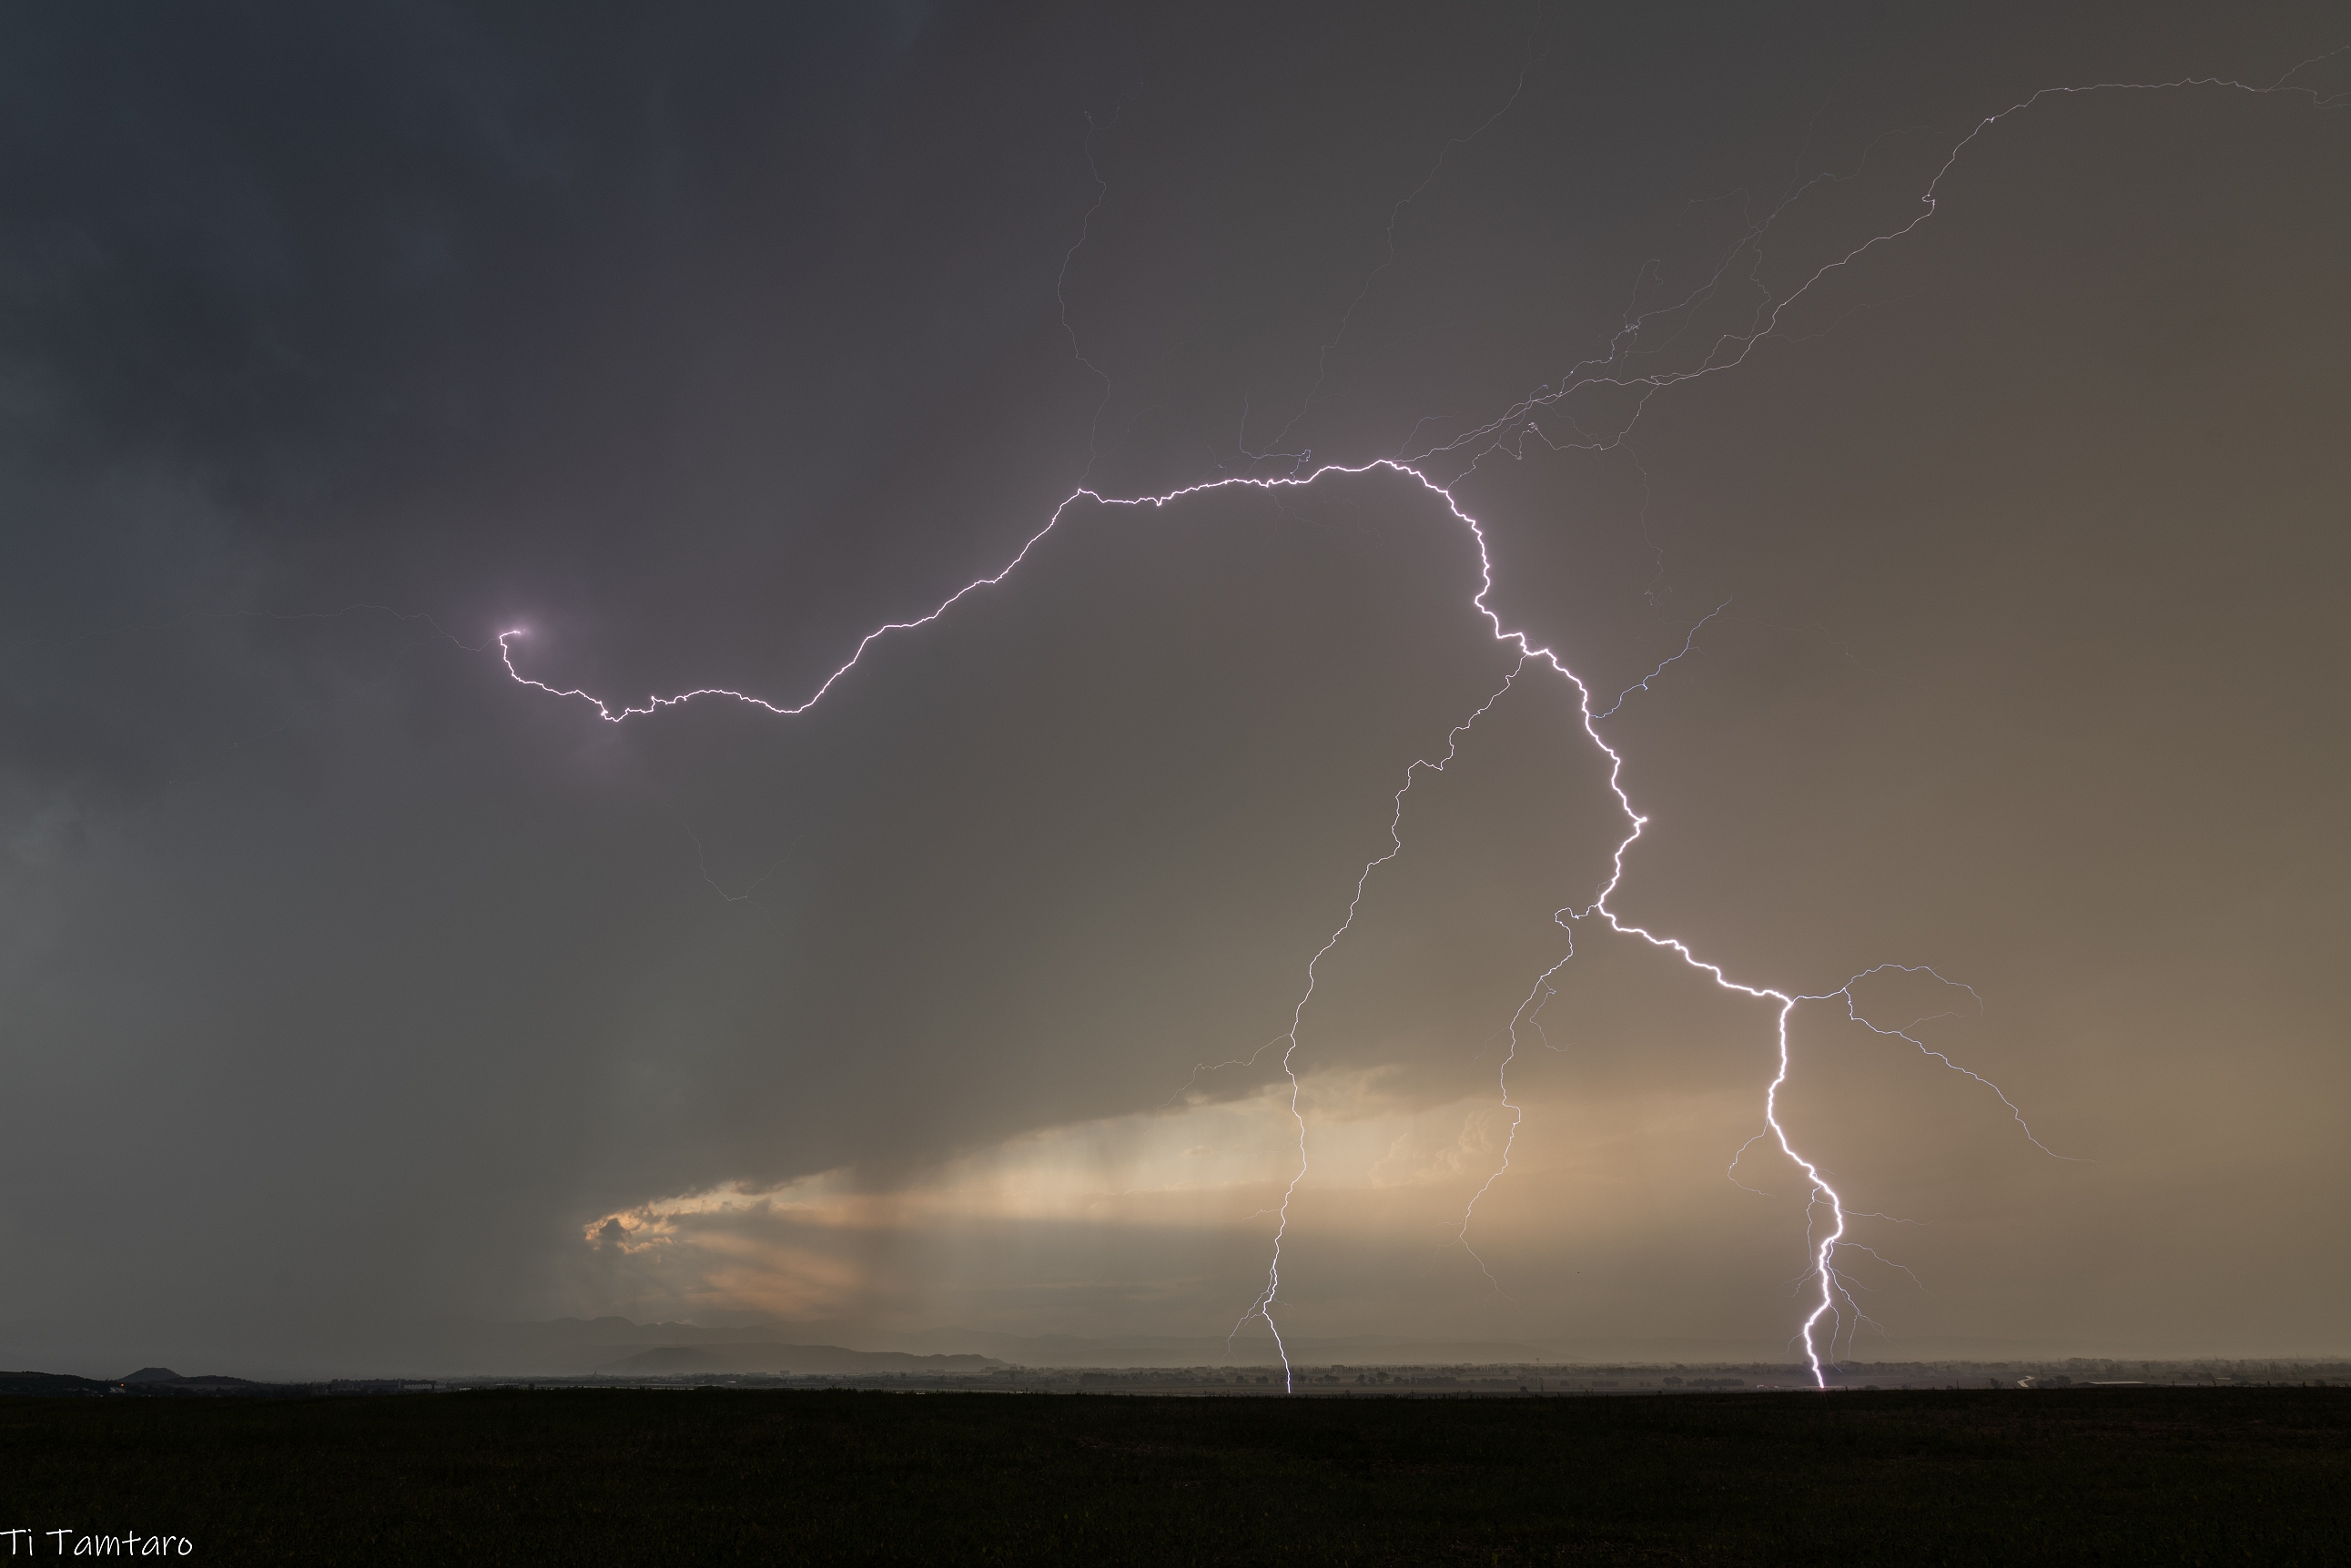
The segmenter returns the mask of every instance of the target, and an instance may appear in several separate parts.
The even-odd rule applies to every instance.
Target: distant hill
[[[231,1376],[208,1375],[172,1378],[168,1380],[153,1380],[158,1391],[214,1394],[232,1393],[266,1392],[277,1385]]]
[[[626,1354],[598,1368],[606,1375],[630,1376],[726,1373],[789,1373],[798,1375],[854,1374],[862,1375],[894,1372],[966,1375],[1004,1366],[1005,1363],[977,1354],[914,1354],[899,1352],[862,1352],[836,1346],[752,1343],[693,1346],[687,1345],[658,1347]]]
[[[111,1385],[100,1381],[71,1375],[21,1371],[0,1373],[0,1396],[75,1396],[102,1395],[108,1392]]]
[[[128,1385],[182,1380],[182,1375],[171,1369],[158,1366],[146,1366],[132,1373],[119,1381]]]

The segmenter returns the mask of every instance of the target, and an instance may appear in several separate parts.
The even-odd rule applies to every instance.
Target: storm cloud
[[[606,723],[521,685],[804,700],[876,626],[997,572],[1081,486],[1105,498],[1423,452],[1607,358],[1669,378],[1823,267],[1920,214],[1919,193],[1982,118],[2049,86],[2211,77],[2264,85],[2345,42],[2324,8],[21,7],[0,26],[0,1165],[5,1344],[78,1371],[210,1355],[224,1372],[361,1357],[381,1325],[444,1316],[824,1321],[879,1348],[914,1329],[1220,1334],[1249,1307],[1297,1144],[1280,1038],[1366,862],[1404,842],[1319,970],[1295,1061],[1315,1165],[1297,1192],[1284,1300],[1301,1331],[1771,1352],[1803,1259],[1802,1187],[1783,1161],[1735,1153],[1759,1130],[1772,1012],[1594,923],[1586,906],[1626,828],[1570,685],[1517,663],[1474,606],[1479,544],[1437,496],[1394,472],[1155,507],[1073,501],[1024,562],[935,623],[878,643],[801,717],[721,700]],[[2003,1088],[2053,1158],[1980,1083],[1846,1020],[1841,1001],[1798,1014],[1790,1125],[1849,1186],[1873,1316],[1920,1353],[2341,1353],[2345,55],[2291,78],[2312,93],[2223,87],[2062,97],[1970,143],[1929,222],[1836,269],[1735,366],[1664,388],[1599,385],[1430,465],[1484,526],[1492,605],[1599,693],[1648,821],[1619,894],[1738,978],[1813,993],[1878,964],[1926,964],[1975,991],[1882,975],[1860,993]],[[1497,1077],[1538,974],[1557,990]]]

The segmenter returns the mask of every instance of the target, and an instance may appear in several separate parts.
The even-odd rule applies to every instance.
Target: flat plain
[[[0,1530],[24,1529],[46,1556],[61,1529],[91,1535],[184,1536],[193,1559],[245,1563],[1481,1563],[2326,1564],[2351,1561],[2351,1389],[2314,1387],[1909,1391],[1454,1399],[1091,1396],[709,1389],[512,1390],[337,1398],[0,1398]]]

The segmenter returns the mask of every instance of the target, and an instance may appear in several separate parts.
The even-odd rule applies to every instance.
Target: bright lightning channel
[[[519,627],[498,633],[496,643],[508,676],[524,686],[591,706],[600,718],[615,724],[707,697],[734,700],[786,718],[808,713],[855,668],[875,641],[930,625],[968,596],[1003,583],[1083,500],[1103,508],[1164,508],[1217,491],[1305,489],[1329,477],[1388,475],[1423,488],[1466,530],[1479,554],[1480,586],[1471,604],[1518,657],[1510,677],[1449,735],[1443,758],[1414,760],[1394,799],[1390,848],[1364,865],[1344,917],[1311,960],[1280,1058],[1298,1132],[1299,1162],[1280,1206],[1266,1282],[1234,1330],[1261,1318],[1276,1340],[1289,1391],[1295,1381],[1274,1313],[1291,1200],[1309,1170],[1301,1084],[1293,1064],[1305,1008],[1313,998],[1318,967],[1351,929],[1373,873],[1401,854],[1404,798],[1421,771],[1444,771],[1463,735],[1509,692],[1531,664],[1544,667],[1575,688],[1582,730],[1608,761],[1608,783],[1628,826],[1612,855],[1610,874],[1588,905],[1559,910],[1557,923],[1599,918],[1613,931],[1669,952],[1726,990],[1774,1005],[1777,1067],[1764,1092],[1763,1115],[1768,1135],[1809,1183],[1807,1282],[1813,1300],[1797,1332],[1816,1387],[1827,1386],[1826,1367],[1848,1320],[1864,1321],[1836,1258],[1846,1239],[1853,1210],[1816,1162],[1797,1149],[1779,1116],[1780,1098],[1792,1071],[1790,1022],[1800,1004],[1843,999],[1853,1022],[1907,1041],[1995,1093],[2035,1145],[2047,1152],[2002,1090],[1904,1030],[1882,1028],[1862,1016],[1852,988],[1887,967],[1945,977],[1921,967],[1886,965],[1864,971],[1830,992],[1802,993],[1738,981],[1676,937],[1625,922],[1608,904],[1625,876],[1625,857],[1649,825],[1623,786],[1624,757],[1596,727],[1682,653],[1596,714],[1590,686],[1554,651],[1506,626],[1489,601],[1495,583],[1488,537],[1452,489],[1498,450],[1519,456],[1528,437],[1556,446],[1538,419],[1576,391],[1604,387],[1634,392],[1638,401],[1624,429],[1601,445],[1622,442],[1651,396],[1669,387],[1736,368],[1776,329],[1788,310],[1830,275],[1917,231],[1939,211],[1939,187],[1967,149],[1993,126],[2049,99],[2104,92],[2217,89],[2254,95],[2294,94],[2325,108],[2342,97],[2286,84],[2309,60],[2266,88],[2219,77],[2043,89],[1980,120],[1955,143],[1917,199],[1919,211],[1905,224],[1873,236],[1823,266],[1737,332],[1720,332],[1694,366],[1640,374],[1616,373],[1646,322],[1705,302],[1739,256],[1757,246],[1813,181],[1799,188],[1740,239],[1706,283],[1679,303],[1629,316],[1602,358],[1584,361],[1489,421],[1417,455],[1322,465],[1278,476],[1227,476],[1151,496],[1113,497],[1082,486],[1071,492],[1002,569],[959,587],[923,616],[877,626],[804,700],[789,706],[731,688],[705,687],[617,706],[580,688],[563,688],[525,674],[515,665],[513,643],[528,634]],[[1572,928],[1569,954],[1542,972],[1514,1016],[1499,1082],[1511,1119],[1500,1165],[1465,1210],[1460,1238],[1466,1247],[1476,1204],[1504,1173],[1523,1112],[1510,1099],[1507,1074],[1517,1050],[1519,1023],[1539,1010],[1551,977],[1573,956]],[[1467,466],[1450,482],[1434,476],[1434,460],[1468,452]]]
[[[1629,826],[1613,853],[1609,878],[1591,904],[1580,910],[1560,912],[1560,920],[1600,917],[1614,930],[1673,952],[1726,989],[1778,1004],[1778,1070],[1766,1090],[1764,1117],[1782,1151],[1804,1172],[1812,1188],[1808,1212],[1828,1211],[1829,1224],[1812,1245],[1812,1272],[1819,1286],[1819,1301],[1800,1329],[1815,1384],[1825,1387],[1824,1351],[1832,1351],[1843,1317],[1836,1303],[1851,1299],[1834,1264],[1835,1249],[1844,1239],[1847,1213],[1843,1198],[1814,1163],[1798,1152],[1778,1118],[1778,1098],[1791,1071],[1788,1020],[1799,1002],[1845,998],[1860,975],[1833,993],[1800,995],[1731,980],[1719,967],[1700,958],[1681,941],[1623,921],[1607,904],[1625,877],[1625,856],[1649,824],[1623,787],[1624,756],[1601,736],[1590,687],[1552,649],[1536,644],[1526,632],[1510,630],[1489,602],[1495,582],[1486,532],[1445,485],[1405,461],[1382,457],[1361,465],[1327,465],[1301,476],[1227,476],[1144,497],[1111,497],[1085,488],[1071,493],[1001,571],[967,584],[922,618],[885,624],[866,634],[851,656],[799,705],[786,706],[727,688],[702,688],[619,708],[581,690],[560,688],[524,674],[514,665],[512,643],[526,634],[519,629],[500,632],[496,641],[506,668],[515,682],[552,695],[590,703],[602,720],[617,723],[708,696],[734,699],[787,717],[809,712],[855,666],[873,642],[886,634],[928,625],[978,589],[1000,584],[1082,499],[1104,507],[1161,509],[1196,497],[1227,490],[1308,488],[1327,477],[1387,473],[1412,481],[1440,501],[1474,543],[1480,561],[1480,588],[1471,601],[1499,642],[1517,650],[1518,661],[1500,687],[1449,733],[1444,757],[1413,761],[1394,798],[1390,848],[1363,866],[1344,918],[1311,958],[1280,1060],[1298,1130],[1299,1162],[1280,1204],[1266,1284],[1235,1328],[1261,1318],[1274,1336],[1289,1390],[1295,1382],[1273,1311],[1280,1285],[1280,1254],[1293,1198],[1309,1168],[1301,1082],[1293,1066],[1303,1014],[1314,993],[1319,965],[1350,931],[1372,874],[1402,852],[1401,821],[1405,798],[1421,771],[1442,771],[1455,757],[1459,737],[1509,692],[1531,663],[1545,667],[1574,687],[1583,730],[1609,762],[1608,783]],[[1823,1317],[1832,1322],[1825,1344],[1817,1333]],[[1537,983],[1537,991],[1560,965],[1554,964]],[[1511,1103],[1513,1137],[1520,1112]],[[1463,1235],[1466,1241],[1470,1216],[1465,1212]]]

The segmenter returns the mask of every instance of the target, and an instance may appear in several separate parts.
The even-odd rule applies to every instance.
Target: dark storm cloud
[[[530,674],[624,699],[714,683],[798,701],[865,632],[1002,564],[1082,475],[1111,495],[1290,467],[1244,446],[1356,461],[1476,424],[1694,283],[1798,182],[1834,172],[1704,313],[1641,340],[1661,367],[1861,238],[1908,220],[1920,183],[1965,126],[2047,83],[2277,72],[2338,42],[2308,19],[1679,12],[1112,16],[1050,7],[455,8],[19,9],[0,51],[1,976],[10,1102],[7,1321],[270,1324],[327,1343],[360,1312],[568,1312],[633,1205],[837,1171],[875,1191],[1024,1133],[1146,1112],[1278,1030],[1402,779],[1510,671],[1468,606],[1476,558],[1430,497],[1377,478],[1135,513],[1081,505],[1020,575],[925,632],[886,643],[805,720],[713,705],[620,727],[508,683],[485,640],[511,625]],[[2344,407],[2340,114],[2213,93],[2063,103],[1972,150],[1920,240],[1824,288],[1750,366],[1654,400],[1587,393],[1531,441],[1461,486],[1494,540],[1499,604],[1614,695],[1727,599],[1693,656],[1616,720],[1635,794],[1656,818],[1624,899],[1761,981],[1825,986],[1881,959],[1948,963],[1992,999],[1964,1041],[2119,1177],[2025,1166],[2003,1124],[1820,1033],[1813,1132],[1919,1206],[2022,1226],[1938,1253],[1939,1333],[2085,1333],[2185,1269],[2179,1226],[2243,1269],[2297,1278],[2342,1177],[2321,1113],[2340,1080],[2317,990],[2339,851],[2325,629],[2342,487],[2321,460]],[[1492,1088],[1491,1033],[1562,941],[1550,912],[1590,894],[1614,818],[1555,683],[1499,708],[1343,951],[1301,1064],[1417,1107]],[[1685,1070],[1752,1087],[1756,1025],[1588,935],[1557,1005],[1593,1055],[1543,1062],[1562,1106],[1662,1103]],[[2233,1326],[2212,1291],[2116,1332],[2312,1334],[2314,1276]],[[1574,1310],[1642,1318],[1662,1243],[1642,1239],[1619,1286],[1525,1255]],[[1379,1269],[1332,1251],[1300,1290],[1374,1299]],[[1222,1253],[1197,1290],[1139,1283],[1156,1312],[1226,1311]],[[1781,1332],[1764,1290],[1688,1333]],[[1149,1261],[1150,1242],[1104,1230],[1071,1251]],[[1264,1070],[1207,1080],[1204,1101],[1246,1101]],[[2223,1225],[2252,1191],[2277,1219]]]

